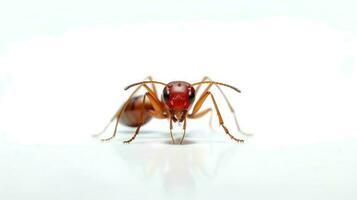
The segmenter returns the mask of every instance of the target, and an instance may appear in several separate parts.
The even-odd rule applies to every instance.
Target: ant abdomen
[[[154,109],[150,103],[149,99],[145,97],[145,102],[143,102],[144,95],[139,95],[141,96],[137,96],[130,99],[119,121],[120,121],[121,124],[131,127],[138,127],[139,125],[143,125],[150,121],[152,117],[149,113],[149,111]]]

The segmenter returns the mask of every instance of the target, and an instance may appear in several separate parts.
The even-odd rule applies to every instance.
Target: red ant
[[[117,128],[119,121],[120,123],[130,127],[136,127],[136,130],[133,135],[129,140],[124,141],[124,143],[130,143],[135,139],[139,132],[141,127],[149,121],[152,117],[160,119],[169,119],[170,123],[170,133],[173,145],[176,143],[172,134],[173,122],[183,122],[183,130],[184,132],[180,142],[182,145],[186,131],[186,120],[200,118],[213,110],[210,108],[200,111],[200,109],[207,98],[210,96],[212,100],[219,122],[225,132],[229,137],[237,142],[244,142],[244,140],[235,138],[228,130],[224,124],[224,122],[216,101],[213,95],[209,90],[214,84],[218,88],[228,105],[234,117],[238,131],[243,134],[248,135],[240,130],[233,108],[220,87],[221,86],[226,86],[240,93],[240,90],[230,85],[223,83],[213,81],[208,77],[204,77],[202,81],[192,84],[182,81],[174,81],[167,84],[158,81],[154,81],[149,75],[148,80],[132,84],[126,87],[125,91],[134,86],[138,86],[129,97],[128,99],[119,109],[102,132],[97,135],[101,135],[116,118],[116,123],[113,135],[101,141],[108,141],[112,139],[116,136]],[[195,96],[202,84],[208,84],[202,94],[194,105]],[[155,84],[159,84],[164,86],[161,100],[159,99]],[[144,95],[136,96],[134,95],[143,87],[147,90]],[[151,88],[146,84],[151,84]],[[189,113],[192,107],[193,106],[191,113]],[[194,86],[198,86],[195,89]]]

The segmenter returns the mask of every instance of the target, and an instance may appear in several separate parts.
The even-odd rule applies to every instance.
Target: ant
[[[237,88],[227,84],[213,81],[208,76],[204,77],[202,81],[191,84],[183,81],[174,81],[166,84],[158,81],[154,81],[150,75],[144,81],[135,83],[128,86],[124,89],[127,90],[135,86],[138,86],[132,93],[124,104],[117,111],[103,131],[94,136],[100,136],[116,118],[116,122],[114,132],[112,136],[101,141],[109,141],[115,137],[117,131],[118,123],[131,127],[137,127],[132,137],[128,140],[124,141],[124,143],[130,143],[135,139],[139,132],[141,127],[153,118],[162,119],[169,119],[170,123],[170,134],[173,144],[175,144],[175,140],[172,133],[173,123],[179,122],[179,123],[183,122],[183,135],[180,142],[182,145],[186,132],[186,123],[187,119],[197,119],[207,114],[212,112],[212,107],[201,111],[201,107],[208,97],[211,97],[219,122],[225,132],[230,138],[239,143],[243,143],[244,139],[239,139],[233,136],[226,127],[216,101],[213,95],[209,90],[213,85],[217,87],[220,92],[223,96],[228,106],[234,117],[238,131],[245,135],[251,135],[241,131],[233,108],[220,86],[224,86],[232,89],[239,93],[242,92]],[[202,84],[209,84],[207,86],[195,104],[194,103],[196,95]],[[159,84],[164,86],[161,98],[161,100],[159,99],[155,84]],[[142,86],[146,91],[145,95],[135,96],[135,95]],[[151,87],[147,86],[151,83]],[[193,108],[190,114],[189,111]]]

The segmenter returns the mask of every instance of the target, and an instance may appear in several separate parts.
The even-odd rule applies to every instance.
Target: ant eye
[[[189,93],[189,99],[191,105],[194,101],[195,99],[195,94],[194,90],[191,90]]]
[[[170,101],[169,100],[169,92],[167,87],[166,86],[163,90],[163,100],[166,102]]]

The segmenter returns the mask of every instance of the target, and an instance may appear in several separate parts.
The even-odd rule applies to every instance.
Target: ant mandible
[[[127,101],[120,107],[103,131],[95,136],[101,135],[116,118],[116,122],[114,132],[112,136],[101,141],[109,141],[115,137],[117,131],[118,123],[131,127],[136,127],[136,130],[133,135],[129,140],[124,141],[124,143],[130,143],[135,139],[139,132],[141,127],[149,121],[153,117],[159,119],[169,119],[170,123],[170,134],[173,144],[176,144],[172,134],[173,122],[183,122],[183,130],[184,132],[180,142],[182,145],[186,132],[186,120],[200,118],[208,113],[212,112],[212,108],[200,110],[207,97],[211,97],[219,122],[225,132],[229,137],[237,142],[244,142],[244,139],[239,139],[233,136],[226,127],[216,101],[213,95],[209,90],[214,84],[216,86],[224,98],[228,106],[234,117],[238,131],[245,135],[250,135],[241,131],[233,108],[220,86],[228,87],[240,93],[241,91],[235,87],[227,84],[213,81],[208,76],[204,77],[202,81],[192,84],[182,81],[174,81],[166,84],[158,81],[154,81],[150,75],[147,80],[129,85],[124,89],[127,90],[134,86],[138,86],[129,97]],[[194,105],[195,97],[202,84],[208,84]],[[160,100],[156,89],[155,84],[159,84],[164,86],[163,92]],[[135,96],[135,95],[142,86],[146,91],[145,95]],[[151,83],[151,87],[147,86]],[[190,114],[189,111],[193,108]]]

